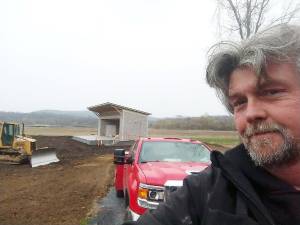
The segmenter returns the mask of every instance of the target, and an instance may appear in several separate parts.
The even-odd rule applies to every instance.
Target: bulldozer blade
[[[53,148],[49,148],[45,147],[47,148],[42,148],[32,152],[32,155],[30,161],[32,167],[38,167],[36,166],[46,165],[54,162],[58,162],[59,160],[56,155],[55,149]]]

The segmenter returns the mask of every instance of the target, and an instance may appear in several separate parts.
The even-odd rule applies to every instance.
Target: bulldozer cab
[[[18,124],[9,123],[3,122],[1,123],[0,121],[0,126],[1,144],[0,146],[6,147],[5,146],[9,147],[13,146],[15,138],[15,136],[20,135],[20,128]]]

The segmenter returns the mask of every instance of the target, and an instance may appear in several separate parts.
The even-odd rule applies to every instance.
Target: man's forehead
[[[238,68],[233,71],[230,75],[229,80],[229,90],[228,88],[229,93],[230,95],[230,93],[243,88],[243,85],[251,83],[252,85],[255,84],[255,86],[258,82],[262,82],[260,77],[255,74],[254,70],[251,68],[241,67],[243,68]]]
[[[249,67],[244,67],[235,69],[231,74],[229,78],[229,95],[236,90],[242,90],[243,85],[251,83],[251,85],[257,89],[265,87],[280,85],[285,85],[289,83],[295,83],[295,82],[300,84],[300,74],[295,64],[293,63],[272,63],[267,66],[259,75],[255,72],[253,68]]]
[[[275,76],[271,73],[264,72],[258,75],[255,72],[252,68],[238,68],[231,73],[229,80],[229,85],[228,94],[229,96],[233,94],[237,91],[239,92],[244,90],[243,89],[244,85],[251,85],[253,88],[258,89],[262,88],[266,86],[271,86],[280,84],[283,80]]]

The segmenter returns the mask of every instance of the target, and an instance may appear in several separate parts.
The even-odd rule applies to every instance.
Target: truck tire
[[[123,190],[116,190],[116,196],[119,198],[123,198],[124,197],[124,193]]]

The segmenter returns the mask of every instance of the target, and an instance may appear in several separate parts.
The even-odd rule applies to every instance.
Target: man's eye
[[[241,106],[246,103],[246,100],[242,99],[238,99],[240,100],[237,100],[233,102],[232,103],[233,108],[237,108]]]
[[[282,90],[280,89],[268,89],[270,90],[266,90],[262,91],[262,94],[266,96],[272,96],[282,93]]]

